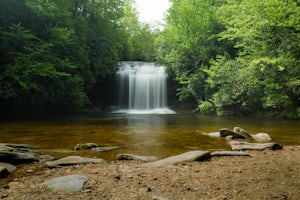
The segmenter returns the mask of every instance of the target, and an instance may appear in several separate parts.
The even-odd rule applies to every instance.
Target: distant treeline
[[[195,101],[197,109],[202,113],[237,114],[248,114],[269,113],[277,117],[300,118],[300,2],[295,0],[171,0],[172,4],[167,16],[167,26],[157,39],[159,43],[158,50],[159,61],[169,67],[169,71],[174,74],[175,78],[181,85],[178,91],[179,99],[183,100],[191,98]]]
[[[77,109],[90,104],[88,93],[92,90],[96,82],[102,81],[112,74],[116,69],[119,60],[153,60],[153,45],[157,32],[147,25],[138,22],[138,16],[132,0],[116,0],[112,1],[102,0],[0,0],[0,112],[21,112],[30,110],[53,111],[63,111]]]

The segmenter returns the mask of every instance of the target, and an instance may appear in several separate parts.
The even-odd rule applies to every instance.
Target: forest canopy
[[[292,0],[286,1],[274,0],[172,0],[172,5],[167,16],[167,25],[159,37],[158,54],[159,61],[165,64],[174,73],[175,79],[182,85],[178,90],[178,95],[181,101],[191,98],[196,102],[198,111],[207,114],[211,113],[228,114],[249,114],[265,112],[271,113],[278,117],[300,118],[300,22],[300,1]]]
[[[277,117],[300,118],[300,2],[295,0],[170,0],[171,6],[166,15],[165,29],[160,30],[138,21],[138,14],[133,0],[0,0],[0,111],[25,111],[32,108],[39,110],[75,110],[91,104],[90,94],[97,83],[104,83],[115,73],[119,60],[156,61],[166,66],[170,75],[178,84],[177,94],[181,103],[187,101],[200,112],[206,114],[238,114],[242,115],[262,113],[270,113]]]
[[[139,23],[133,0],[116,0],[112,1],[102,0],[0,0],[0,7],[0,110],[19,111],[30,109],[43,110],[69,110],[78,109],[91,103],[88,94],[92,89],[97,81],[106,79],[115,71],[120,60],[153,60],[153,45],[156,34],[148,24]]]

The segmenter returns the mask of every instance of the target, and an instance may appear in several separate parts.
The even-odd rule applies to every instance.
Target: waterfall
[[[119,107],[121,108],[120,112],[123,112],[137,114],[155,113],[162,114],[170,114],[175,112],[167,108],[167,76],[164,66],[158,66],[153,63],[141,62],[128,62],[122,61],[116,74],[118,85],[118,91]]]

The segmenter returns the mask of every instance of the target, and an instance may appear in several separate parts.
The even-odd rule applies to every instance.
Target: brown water
[[[220,117],[210,117],[193,114],[157,115],[100,115],[95,115],[67,116],[57,116],[33,118],[17,117],[2,118],[0,122],[0,143],[23,143],[38,147],[38,151],[57,157],[61,157],[69,155],[77,155],[103,158],[113,160],[118,153],[131,153],[141,155],[153,155],[160,158],[188,151],[192,149],[203,149],[207,150],[224,149],[229,149],[226,139],[214,138],[204,135],[198,134],[196,130],[208,132],[215,132],[224,127],[232,129],[236,126],[240,126],[252,133],[264,132],[269,133],[273,140],[284,145],[300,145],[300,121],[266,120],[246,118]],[[86,143],[91,142],[106,146],[122,146],[120,149],[108,152],[95,152],[91,150],[73,151],[74,146],[79,143]]]

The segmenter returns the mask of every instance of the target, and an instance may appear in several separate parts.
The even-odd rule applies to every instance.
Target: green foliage
[[[179,99],[183,100],[191,95],[195,98],[195,102],[200,102],[199,109],[210,107],[206,102],[211,102],[215,107],[217,112],[238,113],[249,114],[262,111],[271,112],[283,116],[298,116],[296,111],[300,106],[299,84],[300,74],[299,58],[300,54],[300,31],[299,27],[300,9],[299,2],[294,0],[288,1],[274,0],[274,1],[244,0],[237,1],[233,0],[222,1],[186,0],[173,0],[167,18],[167,24],[166,28],[158,39],[158,55],[159,61],[169,67],[170,71],[175,74],[175,79],[183,86],[179,90]]]
[[[223,51],[223,47],[218,44],[218,39],[216,35],[223,27],[217,20],[217,9],[215,1],[199,0],[181,0],[177,1],[173,1],[167,16],[167,26],[157,41],[158,45],[158,52],[157,56],[159,61],[167,66],[174,72],[176,81],[183,85],[183,89],[179,89],[179,98],[183,100],[192,95],[196,101],[201,100],[206,100],[208,96],[205,83],[206,75],[203,69],[205,69],[209,63],[210,59],[214,58],[218,53]],[[187,94],[189,91],[190,95]]]
[[[126,11],[132,9],[133,1],[129,0],[106,1],[100,0],[76,0],[72,1],[66,0],[26,0],[22,1],[16,0],[1,0],[0,5],[0,89],[0,110],[21,110],[31,108],[45,110],[63,110],[76,109],[89,104],[88,94],[96,82],[106,78],[115,72],[118,61],[124,58],[123,53],[126,45],[130,44],[129,35],[125,34],[125,28],[129,28],[132,22],[127,22],[127,27],[123,25],[128,17]],[[145,60],[151,58],[153,50],[146,52],[154,41],[154,34],[145,26],[135,21],[139,33],[134,37],[136,49],[144,47],[142,51],[132,51],[132,58],[140,57]],[[131,17],[137,18],[137,13],[132,13]]]
[[[215,110],[214,111],[214,106],[211,102],[207,101],[201,101],[198,107],[199,112],[205,114],[213,114]]]

